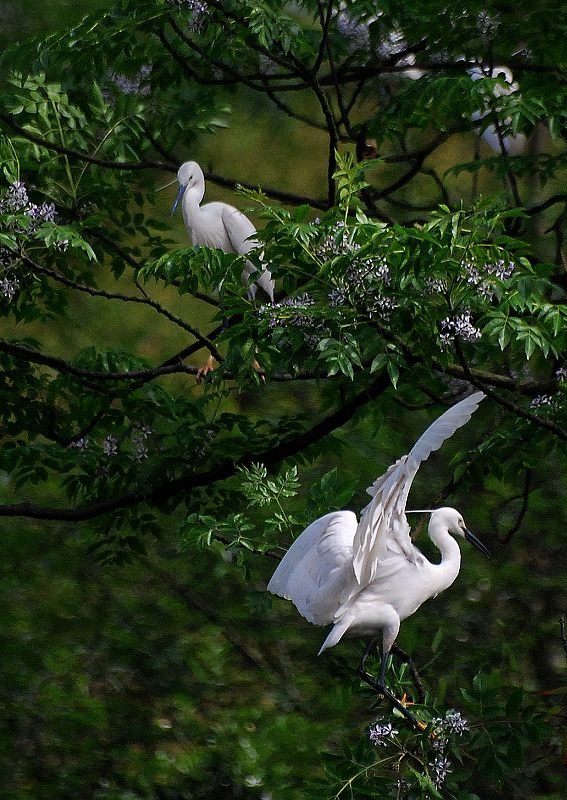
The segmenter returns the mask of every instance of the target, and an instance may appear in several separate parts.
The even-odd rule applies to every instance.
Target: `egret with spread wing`
[[[490,552],[466,527],[461,515],[456,509],[444,507],[431,511],[428,534],[442,556],[439,564],[430,563],[412,543],[405,508],[410,487],[421,463],[460,427],[467,423],[485,394],[478,391],[453,406],[435,421],[418,440],[409,453],[398,460],[367,489],[373,500],[362,510],[360,522],[352,511],[333,512],[313,522],[292,544],[273,575],[267,587],[270,592],[292,601],[302,616],[314,625],[333,625],[319,652],[334,646],[346,635],[371,638],[358,670],[362,677],[390,700],[412,721],[417,721],[386,687],[384,679],[388,657],[399,631],[401,621],[413,614],[424,602],[449,587],[459,574],[461,556],[459,546],[452,536],[464,537],[488,557]],[[380,631],[382,635],[382,659],[379,680],[375,681],[366,671],[365,662]]]

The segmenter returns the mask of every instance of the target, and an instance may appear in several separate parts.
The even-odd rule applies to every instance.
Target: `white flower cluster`
[[[76,449],[80,451],[84,451],[88,446],[89,441],[87,437],[81,437],[72,441],[68,446],[71,449]]]
[[[181,11],[189,11],[191,14],[191,19],[188,24],[189,29],[193,32],[197,33],[201,31],[203,27],[205,18],[209,13],[208,4],[202,0],[168,0],[169,5]]]
[[[450,765],[451,763],[449,759],[441,753],[438,753],[435,758],[434,761],[429,763],[433,773],[432,778],[434,786],[438,789],[442,786],[446,779],[447,775],[451,772]]]
[[[17,278],[12,276],[13,277],[2,276],[0,279],[0,296],[7,300],[9,302],[13,299],[19,286],[19,282]]]
[[[451,708],[446,713],[444,718],[436,720],[437,728],[440,728],[450,735],[456,735],[461,736],[470,730],[468,722],[465,718],[463,718],[460,712]]]
[[[262,306],[258,312],[267,319],[269,328],[297,328],[301,330],[305,344],[312,349],[316,349],[325,331],[321,321],[312,315],[308,310],[316,302],[308,293],[303,294],[288,298],[278,303]]]
[[[24,183],[20,181],[15,181],[9,186],[5,196],[4,196],[0,202],[0,211],[3,213],[16,212],[28,205],[29,201],[27,191]]]
[[[19,180],[11,184],[8,188],[5,195],[0,200],[0,213],[17,213],[23,211],[30,221],[25,230],[37,230],[42,223],[49,222],[54,222],[56,218],[56,209],[53,203],[45,202],[40,205],[30,202],[25,184]]]
[[[102,444],[102,448],[103,452],[106,456],[113,456],[117,455],[118,451],[118,441],[116,437],[111,435],[107,435],[104,440]]]
[[[442,294],[446,291],[447,287],[446,283],[442,279],[433,277],[427,277],[425,281],[425,293],[429,295],[433,295]]]
[[[134,456],[137,461],[141,461],[148,458],[149,452],[147,441],[149,437],[152,433],[152,429],[147,426],[142,426],[134,430],[132,434],[132,442],[134,446]]]
[[[382,719],[377,721],[370,727],[368,735],[371,742],[376,746],[385,746],[388,744],[388,740],[399,733],[399,731],[393,728],[392,722],[386,722]]]
[[[134,448],[134,457],[136,461],[142,461],[149,456],[148,439],[154,431],[146,425],[134,428],[132,435],[132,444]],[[102,443],[102,451],[105,456],[118,456],[119,446],[118,438],[109,433],[104,439]],[[87,446],[81,443],[86,440],[79,439],[77,442],[73,442],[71,447],[76,447],[82,450]]]
[[[507,261],[499,258],[496,262],[478,267],[472,263],[468,262],[463,266],[468,284],[476,288],[480,296],[484,299],[489,300],[493,298],[495,291],[494,286],[490,279],[495,278],[500,281],[508,280],[512,275],[516,268],[516,264],[511,261]]]
[[[533,409],[543,408],[548,407],[552,407],[555,403],[555,398],[550,395],[541,395],[534,397],[529,406]]]
[[[449,347],[457,338],[464,342],[472,342],[478,340],[481,336],[481,330],[473,324],[472,317],[470,309],[464,309],[460,312],[452,316],[448,316],[440,322],[440,326],[441,332],[440,337],[440,341],[443,347]]]
[[[498,15],[493,15],[485,10],[481,10],[477,16],[477,28],[482,38],[491,40],[500,26],[500,19]]]
[[[383,258],[377,257],[369,258],[356,258],[347,269],[346,273],[337,286],[333,287],[328,294],[329,307],[345,306],[349,303],[364,307],[369,316],[378,316],[383,319],[388,317],[397,306],[395,302],[384,291],[391,283],[390,268]]]
[[[432,773],[432,779],[435,786],[438,790],[442,786],[447,776],[451,771],[450,767],[451,763],[445,753],[449,740],[449,736],[461,736],[470,729],[467,719],[463,718],[460,712],[453,709],[451,709],[446,712],[445,716],[433,719],[431,723],[431,728],[433,732],[431,742],[433,747],[437,752],[433,761],[429,763]]]
[[[391,282],[390,269],[384,259],[375,257],[366,259],[357,259],[348,268],[346,277],[350,284],[357,288],[364,289],[373,283],[379,283],[387,287]]]
[[[358,251],[361,246],[351,240],[351,236],[343,221],[339,221],[333,226],[333,231],[324,237],[315,248],[315,254],[321,261],[326,261],[339,256]],[[317,220],[312,224],[318,224]]]
[[[127,76],[121,73],[112,73],[109,78],[121,92],[128,95],[147,96],[150,94],[150,86],[147,81],[151,74],[152,70],[151,65],[142,65],[138,73],[134,77]],[[112,103],[112,99],[107,95],[105,95],[106,102]]]
[[[313,324],[312,318],[308,315],[300,313],[314,304],[314,299],[306,293],[287,298],[278,303],[261,306],[259,313],[268,318],[268,322],[270,329],[279,326],[306,327]],[[298,311],[298,314],[289,314],[290,309]]]

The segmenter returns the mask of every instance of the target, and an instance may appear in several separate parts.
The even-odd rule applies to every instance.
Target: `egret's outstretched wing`
[[[328,514],[312,523],[292,544],[274,573],[267,587],[268,591],[292,601],[302,616],[312,623],[322,625],[333,622],[335,613],[344,598],[346,587],[355,582],[352,566],[352,544],[357,525],[356,515],[350,511],[339,511]]]
[[[405,508],[409,491],[414,477],[421,463],[427,459],[431,453],[440,448],[444,441],[468,421],[485,395],[478,391],[456,404],[437,419],[422,435],[408,454],[400,459],[366,491],[374,498],[363,511],[353,542],[353,567],[359,586],[365,586],[375,578],[380,563],[386,556],[388,551],[403,552],[410,561],[418,560],[420,555],[411,542],[409,534],[410,530],[405,514]]]

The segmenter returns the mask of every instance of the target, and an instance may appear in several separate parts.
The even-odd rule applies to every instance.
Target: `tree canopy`
[[[5,517],[5,642],[0,656],[6,752],[0,759],[6,796],[13,798],[292,798],[563,797],[565,660],[564,493],[567,434],[566,88],[567,30],[562,4],[405,2],[122,0],[68,29],[5,48],[0,60],[4,90],[0,99],[0,400],[0,516]],[[414,657],[417,673],[401,660],[392,670],[393,688],[418,700],[430,731],[421,734],[358,683],[356,642],[315,660],[322,634],[263,591],[278,559],[305,525],[330,510],[365,506],[365,487],[408,449],[433,417],[474,388],[489,396],[473,420],[421,469],[411,500],[417,507],[456,505],[495,553],[489,566],[468,552],[458,584],[404,624],[399,643]],[[248,255],[258,268],[268,263],[276,283],[275,303],[250,298],[241,279],[244,257],[190,244],[180,219],[168,216],[177,168],[189,158],[202,163],[209,193],[243,209],[256,225],[263,248]],[[199,382],[199,367],[211,355],[219,366]]]

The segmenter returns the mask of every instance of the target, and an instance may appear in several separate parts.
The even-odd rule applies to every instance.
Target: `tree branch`
[[[115,240],[110,238],[103,232],[97,229],[90,228],[89,233],[96,238],[105,246],[121,258],[133,269],[136,274],[140,271],[141,265],[132,257],[130,253],[119,245]],[[220,301],[202,292],[194,290],[189,290],[188,294],[216,308],[220,308]],[[181,284],[173,280],[172,285],[177,286]]]
[[[154,169],[177,172],[177,166],[161,161],[143,160],[137,162],[115,161],[99,158],[80,151],[75,150],[54,142],[47,141],[41,136],[32,133],[17,123],[10,115],[0,111],[0,119],[14,131],[30,141],[48,150],[107,169],[122,171],[139,171],[147,169]]]
[[[178,495],[190,493],[193,489],[214,484],[232,477],[240,466],[250,467],[254,462],[260,462],[268,466],[272,466],[303,451],[313,445],[350,420],[360,408],[372,401],[390,386],[389,376],[381,375],[340,409],[301,433],[291,437],[264,451],[245,455],[237,459],[222,462],[206,472],[184,475],[149,488],[145,487],[130,493],[76,508],[55,508],[26,503],[0,506],[0,516],[16,517],[73,522],[81,522],[112,512],[133,507],[142,503],[152,504],[158,507]]]
[[[202,334],[195,327],[173,314],[159,303],[148,296],[140,297],[98,289],[72,280],[60,273],[50,270],[39,265],[26,256],[22,256],[22,260],[34,271],[44,275],[68,287],[91,296],[148,306],[152,308],[171,322],[190,334],[199,342],[202,347],[206,348],[217,361],[222,362],[223,358],[212,341]]]

